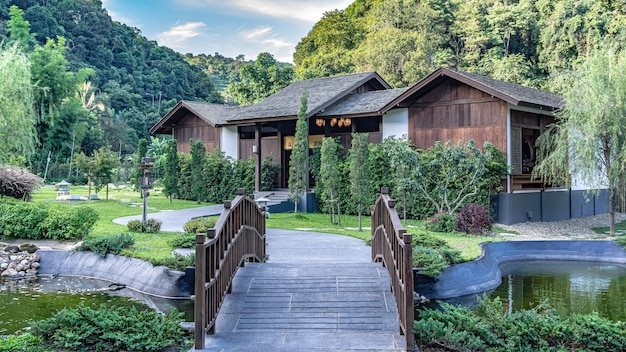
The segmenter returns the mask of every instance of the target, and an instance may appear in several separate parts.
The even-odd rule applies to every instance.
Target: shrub
[[[186,256],[176,255],[172,257],[163,258],[159,259],[152,259],[148,261],[155,266],[164,266],[174,270],[184,271],[186,267],[191,266],[195,266],[195,253]]]
[[[626,322],[612,322],[595,314],[583,315],[576,314],[562,319],[546,302],[530,310],[521,310],[508,314],[504,311],[501,299],[497,298],[480,300],[475,311],[441,302],[441,309],[424,309],[419,312],[419,318],[415,320],[414,329],[417,343],[420,349],[445,347],[446,350],[459,351],[490,351],[494,352],[523,351],[623,351],[626,344]]]
[[[98,218],[97,212],[90,207],[85,205],[51,204],[35,204],[3,198],[0,201],[0,232],[3,238],[53,239],[62,240],[81,239],[89,234]]]
[[[196,243],[196,239],[195,235],[191,234],[181,234],[183,235],[178,236],[171,240],[169,242],[173,249],[180,248],[195,248]]]
[[[452,248],[443,240],[437,238],[431,235],[422,233],[420,234],[413,234],[413,266],[417,268],[422,268],[420,273],[427,276],[435,277],[448,267],[453,264],[459,263],[463,261],[460,251]]]
[[[207,230],[214,227],[217,219],[210,217],[201,217],[199,218],[195,218],[188,221],[184,226],[184,231],[187,233],[193,233],[191,234],[200,233],[206,233]]]
[[[129,231],[134,232],[142,232],[141,220],[129,220],[127,224],[127,227]]]
[[[451,233],[456,231],[456,217],[445,212],[440,212],[428,218],[424,221],[424,225],[426,229],[430,231],[437,232]]]
[[[463,207],[457,216],[456,225],[456,230],[475,235],[480,235],[490,231],[493,223],[493,220],[488,211],[488,206],[484,206],[473,203],[469,203]]]
[[[45,347],[43,341],[39,338],[29,333],[25,333],[27,334],[4,336],[5,337],[0,336],[0,352],[21,352],[42,351],[40,352],[49,351]]]
[[[134,245],[134,239],[127,233],[118,234],[120,235],[88,239],[83,242],[77,249],[80,251],[91,251],[103,257],[105,257],[107,253],[116,254],[120,254],[123,249],[127,249]]]
[[[139,310],[134,307],[108,307],[103,305],[98,309],[80,306],[74,309],[64,309],[58,312],[52,317],[32,324],[32,333],[45,341],[46,345],[55,350],[70,351],[162,351],[182,346],[185,334],[179,324],[183,314],[176,311],[167,314],[163,314],[150,310]]]
[[[275,163],[274,162],[274,157],[271,153],[266,156],[262,162],[261,167],[261,191],[270,191],[274,189],[274,182],[278,173],[280,169],[280,165]]]
[[[33,174],[27,170],[16,166],[2,165],[0,168],[0,196],[6,196],[18,199],[26,200],[30,200],[32,191],[38,187],[43,181],[40,177]]]
[[[144,231],[147,232],[151,233],[155,233],[159,232],[162,224],[162,221],[157,219],[152,218],[148,218],[150,219],[147,219],[144,225]]]

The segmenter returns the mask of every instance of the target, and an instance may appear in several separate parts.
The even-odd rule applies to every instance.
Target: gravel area
[[[583,239],[607,239],[611,237],[607,234],[598,234],[591,230],[591,228],[598,227],[609,226],[609,214],[602,214],[583,218],[567,220],[555,222],[531,222],[509,225],[495,224],[495,226],[502,228],[506,231],[511,231],[507,233],[498,234],[498,236],[507,238],[513,240],[560,240]],[[618,213],[615,215],[616,223],[626,220],[626,213]]]

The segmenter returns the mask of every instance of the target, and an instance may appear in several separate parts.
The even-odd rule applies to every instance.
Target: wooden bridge
[[[215,227],[207,235],[197,235],[196,258],[195,351],[281,351],[308,350],[332,351],[359,350],[394,351],[414,350],[413,327],[413,281],[411,259],[411,236],[404,233],[394,208],[395,202],[390,200],[384,188],[374,207],[372,218],[372,247],[365,246],[362,241],[344,236],[281,230],[265,230],[264,215],[252,199],[240,192],[233,202],[225,202],[225,209]]]

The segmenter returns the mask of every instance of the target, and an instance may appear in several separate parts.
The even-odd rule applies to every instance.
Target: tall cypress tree
[[[170,140],[167,147],[166,159],[165,166],[163,182],[164,189],[163,190],[165,195],[169,197],[171,203],[174,195],[179,197],[178,190],[178,181],[180,173],[179,164],[179,159],[177,149],[177,144],[176,140]]]
[[[372,201],[371,182],[371,176],[369,160],[368,133],[352,133],[352,146],[350,150],[350,173],[351,195],[357,211],[359,220],[359,231],[362,231],[362,213],[366,211]]]
[[[294,200],[294,213],[297,213],[298,204],[300,197],[305,194],[307,182],[308,172],[307,158],[308,154],[308,129],[306,117],[308,106],[308,92],[304,92],[301,98],[301,106],[299,111],[297,120],[293,147],[289,163],[289,175],[288,184],[290,195],[290,199]]]
[[[320,188],[322,198],[328,205],[331,223],[334,223],[333,215],[336,207],[338,219],[338,223],[340,226],[340,203],[338,186],[341,184],[341,169],[339,166],[339,152],[341,147],[334,138],[328,137],[323,140],[321,148],[320,177],[318,181],[318,188]]]
[[[206,162],[206,150],[202,141],[198,141],[190,140],[191,149],[190,152],[191,159],[190,163],[191,173],[191,185],[193,198],[199,203],[207,200],[208,194],[208,188],[204,178],[204,169]]]

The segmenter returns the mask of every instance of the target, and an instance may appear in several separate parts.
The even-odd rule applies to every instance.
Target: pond
[[[28,326],[30,322],[48,318],[64,308],[74,308],[81,304],[91,307],[96,308],[102,304],[120,306],[134,306],[140,309],[155,309],[165,312],[172,306],[185,314],[184,321],[193,321],[193,302],[189,300],[171,300],[147,295],[125,288],[113,291],[109,289],[110,282],[91,278],[63,276],[41,276],[34,280],[6,281],[0,282],[0,300],[2,304],[0,311],[0,335],[12,334]]]
[[[492,292],[487,292],[491,298],[498,297],[502,300],[504,308],[509,312],[535,307],[547,299],[550,306],[556,310],[558,314],[564,317],[574,313],[587,314],[595,312],[599,315],[614,321],[626,321],[626,265],[607,263],[571,261],[515,261],[501,264],[500,268],[503,274],[501,285]],[[472,308],[481,294],[444,300],[453,304],[461,304]]]

